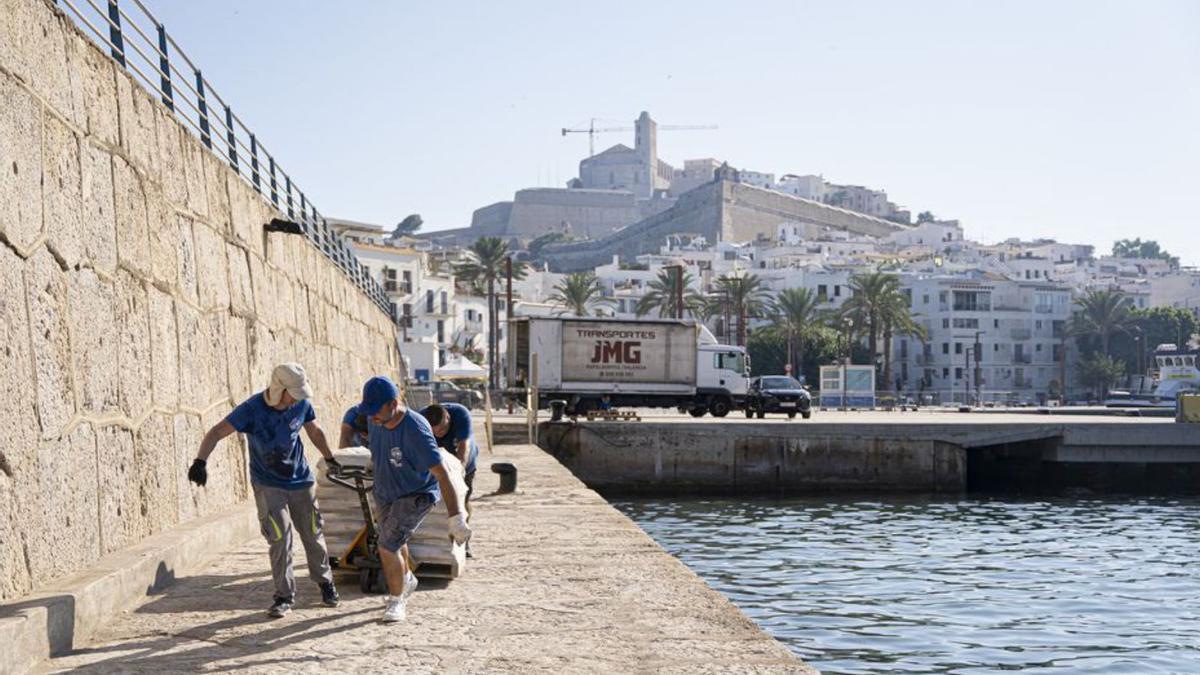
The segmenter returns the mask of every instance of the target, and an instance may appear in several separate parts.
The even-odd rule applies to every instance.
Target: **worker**
[[[452,403],[439,404],[435,402],[420,411],[429,423],[439,446],[457,457],[464,467],[464,480],[467,486],[467,493],[464,499],[468,523],[471,517],[470,499],[473,493],[473,483],[479,449],[473,436],[472,420],[469,410],[460,404]],[[468,558],[472,557],[469,541],[465,550]]]
[[[383,622],[398,622],[406,618],[406,601],[418,585],[416,578],[406,561],[408,541],[438,500],[444,497],[447,505],[449,535],[455,542],[464,543],[470,538],[471,531],[464,513],[459,511],[459,496],[441,460],[436,439],[425,417],[407,409],[397,385],[387,376],[376,376],[365,382],[359,411],[369,418],[368,447],[371,453],[374,478],[374,495],[377,506],[378,546],[388,592]]]
[[[286,363],[274,367],[267,389],[248,398],[204,435],[196,458],[188,471],[188,479],[202,487],[207,483],[207,461],[219,441],[235,432],[245,433],[249,445],[250,473],[262,534],[268,543],[275,597],[267,615],[279,619],[290,612],[295,601],[292,550],[293,530],[297,530],[304,545],[310,578],[319,585],[323,604],[332,607],[338,606],[339,598],[333,579],[323,532],[323,522],[317,501],[313,473],[306,459],[299,432],[302,428],[333,470],[339,468],[320,426],[316,423],[314,409],[309,400],[312,394],[304,369],[297,363]]]
[[[367,416],[359,412],[359,407],[357,404],[349,407],[344,414],[340,430],[338,448],[354,447],[367,447],[368,423]]]

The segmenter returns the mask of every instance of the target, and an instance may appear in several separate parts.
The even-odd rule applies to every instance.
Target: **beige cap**
[[[295,400],[303,400],[312,397],[312,391],[307,381],[306,375],[302,366],[296,363],[285,363],[275,367],[272,372],[270,383],[265,393],[266,404],[274,406],[279,403],[285,389]]]

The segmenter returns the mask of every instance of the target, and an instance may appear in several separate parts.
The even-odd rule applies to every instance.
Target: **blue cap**
[[[382,406],[392,400],[398,398],[399,390],[392,380],[386,376],[376,376],[368,380],[363,387],[363,399],[359,406],[359,412],[369,417],[376,415]]]

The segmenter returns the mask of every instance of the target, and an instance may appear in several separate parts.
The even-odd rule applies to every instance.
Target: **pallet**
[[[634,411],[601,410],[591,411],[586,412],[586,418],[589,422],[598,420],[605,421],[641,421],[640,416]]]

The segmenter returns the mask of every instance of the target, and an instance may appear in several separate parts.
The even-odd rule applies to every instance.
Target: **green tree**
[[[589,316],[589,308],[594,305],[607,305],[612,303],[612,299],[603,296],[603,288],[594,272],[589,271],[569,274],[560,281],[550,299],[553,302],[564,306],[564,312],[570,312],[579,317]]]
[[[1124,239],[1113,242],[1112,255],[1117,257],[1166,260],[1173,267],[1179,267],[1179,258],[1171,255],[1167,251],[1163,250],[1158,242],[1153,240],[1143,240],[1139,238],[1133,239]]]
[[[1112,385],[1123,377],[1125,372],[1124,364],[1105,354],[1093,354],[1092,356],[1081,361],[1079,365],[1079,379],[1081,384],[1098,392],[1099,398],[1104,398]]]
[[[397,224],[392,233],[392,237],[410,236],[418,231],[423,224],[423,218],[418,214],[410,214]]]
[[[508,244],[498,237],[484,237],[477,240],[467,251],[467,260],[456,267],[456,274],[469,284],[484,284],[488,303],[488,346],[489,386],[495,389],[498,385],[498,361],[497,344],[498,322],[496,288],[497,281],[505,276],[505,261],[510,255]],[[520,262],[513,261],[513,279],[523,278],[526,272],[524,266]]]
[[[1192,312],[1179,308],[1162,306],[1146,309],[1132,309],[1133,324],[1128,331],[1118,333],[1114,335],[1110,346],[1114,358],[1124,363],[1129,372],[1141,373],[1150,362],[1150,354],[1159,344],[1175,344],[1182,347],[1200,330],[1200,324]]]
[[[660,269],[656,278],[647,284],[648,290],[639,300],[634,310],[639,317],[656,311],[659,317],[678,317],[677,290],[674,271],[669,269]],[[693,275],[685,269],[682,274],[683,300],[684,317],[698,318],[702,316],[705,302],[703,296],[692,288]]]
[[[899,307],[902,303],[907,308],[907,297],[900,291],[899,276],[878,271],[853,275],[850,280],[851,297],[845,301],[839,311],[841,319],[849,318],[853,323],[855,334],[866,333],[868,350],[873,364],[879,353],[879,339],[888,324],[898,325],[902,312]]]
[[[717,280],[715,300],[723,310],[728,310],[737,321],[736,344],[743,347],[746,343],[748,319],[765,317],[769,306],[769,293],[761,278],[754,274],[738,274],[724,275]]]
[[[932,222],[936,220],[935,216],[932,212],[928,211],[923,211],[918,214],[916,222],[919,224],[927,222]]]
[[[883,371],[885,377],[891,378],[891,372],[893,337],[913,336],[923,344],[928,338],[927,331],[913,316],[909,296],[898,290],[887,295],[881,309],[881,318],[883,337],[883,348],[884,352]],[[890,390],[892,382],[886,382],[884,388]]]
[[[571,236],[563,232],[557,231],[542,234],[535,238],[528,244],[527,249],[531,257],[535,259],[540,258],[542,252],[545,247],[550,244],[569,241]]]
[[[780,292],[770,307],[772,323],[771,329],[785,336],[786,354],[786,364],[791,366],[792,374],[798,374],[800,369],[805,338],[819,322],[818,300],[811,290],[806,288],[788,288]]]
[[[1076,301],[1080,308],[1072,316],[1069,328],[1070,333],[1078,337],[1083,336],[1099,340],[1102,355],[1110,355],[1110,342],[1114,334],[1127,331],[1134,323],[1131,299],[1120,290],[1104,290],[1090,289]]]

